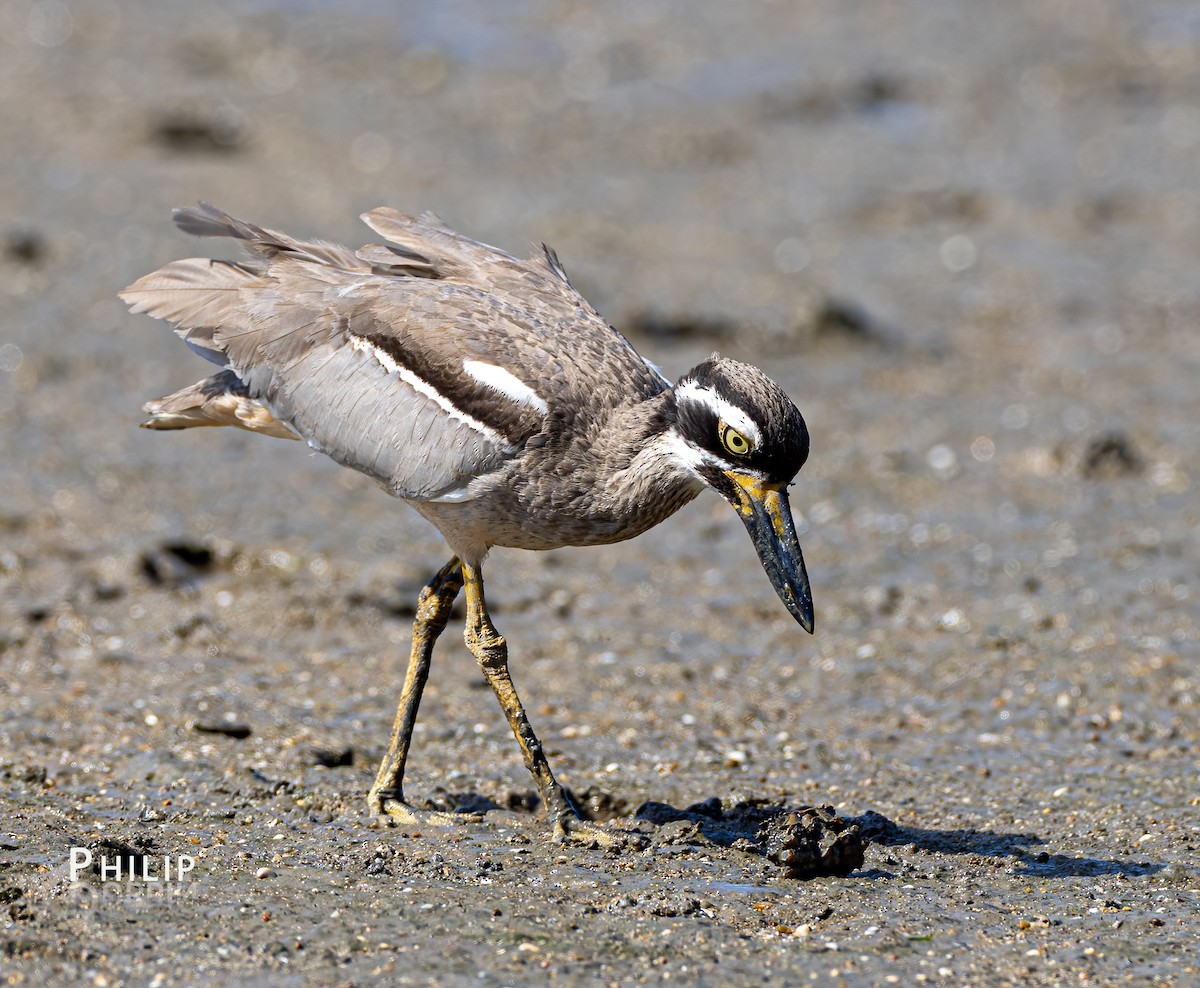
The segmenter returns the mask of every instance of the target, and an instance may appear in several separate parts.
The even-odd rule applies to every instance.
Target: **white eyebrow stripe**
[[[401,364],[383,349],[365,338],[350,334],[349,339],[354,350],[370,354],[386,371],[394,373],[406,384],[419,394],[435,402],[448,416],[474,430],[501,449],[511,452],[515,448],[504,437],[489,426],[461,410],[429,383]]]
[[[699,467],[704,464],[725,471],[731,466],[709,452],[694,445],[684,438],[672,427],[653,440],[650,448],[653,453],[666,455],[690,472],[697,480],[706,483],[699,473]]]
[[[745,411],[718,395],[712,388],[699,386],[693,381],[688,381],[676,388],[676,399],[695,401],[708,407],[716,414],[719,420],[743,433],[755,447],[761,446],[762,438],[758,426]]]
[[[530,387],[505,368],[478,360],[467,359],[463,361],[463,369],[471,378],[503,395],[519,405],[532,408],[542,414],[548,414],[548,406],[544,399]]]

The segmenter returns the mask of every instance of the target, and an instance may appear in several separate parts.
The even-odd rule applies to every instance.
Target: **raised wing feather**
[[[208,358],[229,367],[272,415],[336,460],[372,476],[401,498],[428,499],[463,490],[472,479],[498,469],[537,435],[545,437],[571,420],[574,434],[586,435],[575,410],[604,413],[594,394],[598,366],[623,378],[613,400],[630,400],[659,393],[666,385],[570,286],[550,251],[526,262],[450,231],[433,218],[414,219],[389,209],[374,210],[363,218],[392,245],[371,245],[355,253],[336,245],[304,242],[237,220],[206,204],[174,214],[179,228],[204,236],[226,235],[242,241],[263,261],[247,265],[193,259],[171,263],[120,293],[135,310],[170,320],[188,343]],[[513,386],[497,391],[497,373]]]
[[[505,367],[521,366],[524,375],[548,375],[545,382],[560,398],[564,411],[594,406],[598,368],[622,374],[622,386],[613,393],[647,399],[670,385],[572,286],[555,252],[543,243],[526,260],[448,229],[434,213],[414,217],[385,206],[362,214],[363,221],[396,247],[373,245],[358,252],[358,257],[380,258],[383,251],[398,249],[404,257],[418,255],[426,260],[433,277],[444,283],[443,298],[449,285],[461,286],[454,302],[474,320],[455,333],[454,344],[465,352],[488,354],[503,361]],[[378,286],[390,305],[410,305],[420,309],[415,318],[438,322],[437,301],[428,293],[397,284]]]

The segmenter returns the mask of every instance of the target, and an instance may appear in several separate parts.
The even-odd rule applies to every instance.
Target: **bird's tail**
[[[298,439],[297,435],[273,415],[266,405],[251,396],[243,382],[231,370],[226,370],[172,394],[146,403],[142,409],[150,416],[141,427],[158,430],[172,430],[210,426],[231,426],[279,438]]]

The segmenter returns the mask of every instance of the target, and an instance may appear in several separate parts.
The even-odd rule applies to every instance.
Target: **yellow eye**
[[[746,456],[752,451],[752,445],[745,435],[730,426],[722,424],[719,435],[722,446],[730,453],[736,456]]]

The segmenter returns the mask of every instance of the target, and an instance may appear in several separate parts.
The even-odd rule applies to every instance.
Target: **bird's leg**
[[[485,601],[481,568],[463,563],[462,571],[465,582],[467,607],[466,644],[477,659],[505,714],[521,749],[526,766],[534,779],[556,837],[613,843],[612,834],[582,820],[563,788],[554,777],[541,743],[534,732],[509,674],[506,641],[497,631],[490,618]]]
[[[403,824],[450,822],[450,814],[434,814],[416,810],[405,801],[403,795],[403,778],[420,700],[428,677],[431,657],[436,640],[447,624],[454,601],[463,585],[463,568],[458,558],[454,556],[421,591],[413,627],[411,653],[389,746],[368,796],[368,803],[372,813]]]

